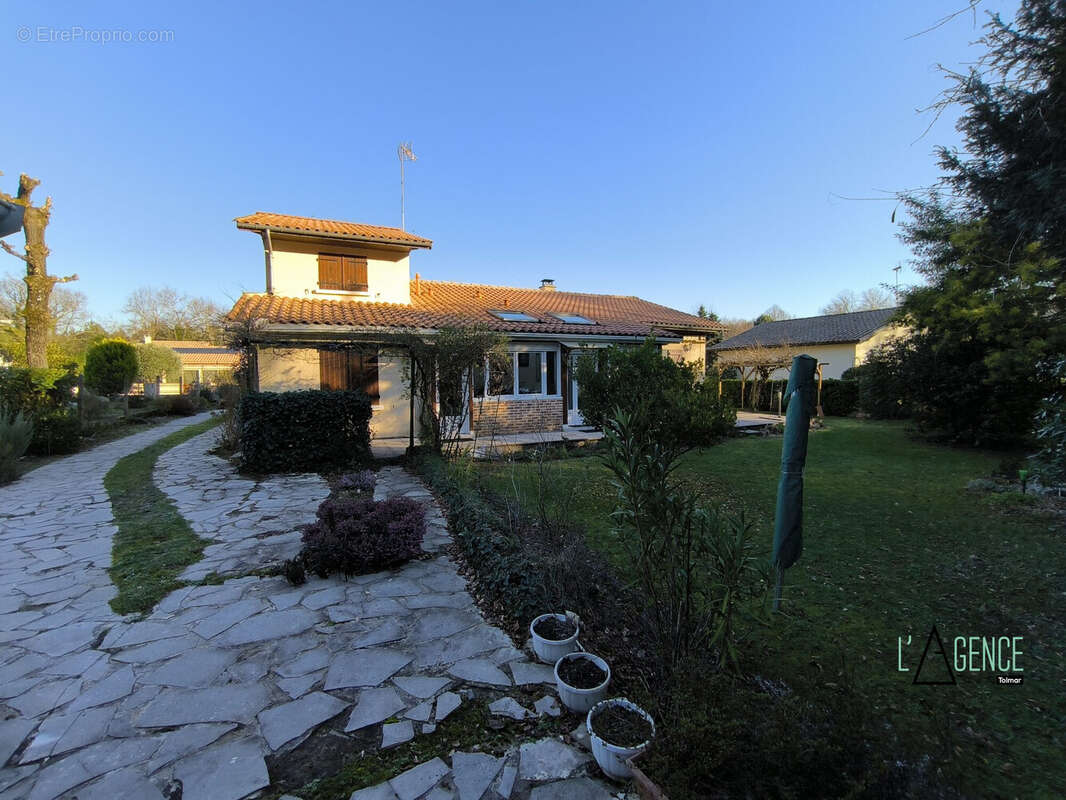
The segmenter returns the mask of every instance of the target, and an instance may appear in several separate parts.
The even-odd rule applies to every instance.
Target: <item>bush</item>
[[[56,369],[36,369],[20,367],[0,367],[0,403],[11,415],[20,411],[28,415],[35,415],[39,412],[67,407],[72,398],[72,389],[78,379],[73,372]]]
[[[376,485],[376,474],[371,470],[368,469],[357,472],[344,475],[339,478],[337,484],[337,488],[343,491],[349,491],[365,493],[373,492]]]
[[[677,362],[663,356],[660,346],[649,340],[638,347],[608,347],[582,357],[576,371],[582,394],[582,414],[588,422],[604,428],[619,410],[628,413],[641,412],[639,417],[648,424],[646,435],[687,446],[705,446],[715,443],[731,431],[735,423],[735,411],[725,402],[718,399],[716,381],[703,381],[697,364]]]
[[[1058,389],[1046,398],[1036,416],[1035,423],[1035,431],[1039,450],[1033,457],[1035,471],[1045,484],[1060,484],[1066,482],[1066,359],[1060,359],[1050,370],[1058,382]]]
[[[123,394],[128,391],[138,371],[138,357],[135,347],[122,339],[108,339],[92,346],[87,350],[85,368],[85,382],[93,391],[108,396]]]
[[[581,531],[563,531],[542,527],[501,498],[475,486],[475,475],[466,469],[468,461],[452,465],[431,454],[417,461],[414,465],[443,504],[451,533],[476,577],[479,593],[490,599],[494,608],[524,629],[533,618],[549,609],[576,610],[599,641],[582,640],[611,658],[612,668],[639,649],[628,645],[633,630],[630,595],[601,556],[589,548]],[[613,654],[604,650],[608,643],[615,649]]]
[[[155,344],[146,343],[136,345],[137,368],[135,379],[144,382],[155,382],[158,378],[162,377],[164,381],[177,381],[181,375],[182,367],[180,359],[174,351],[167,347]]]
[[[308,570],[324,578],[337,571],[346,577],[373,572],[398,565],[422,554],[421,544],[425,531],[424,510],[419,503],[409,498],[397,497],[381,502],[340,497],[326,499],[317,510],[317,521],[307,527],[303,536],[304,547],[301,551],[301,561]]]
[[[859,394],[859,383],[854,380],[832,379],[824,379],[822,383],[821,402],[823,413],[828,416],[847,416],[857,411]]]
[[[63,410],[50,410],[36,414],[33,420],[34,426],[33,438],[29,448],[30,454],[47,456],[67,454],[77,452],[81,441],[81,424],[76,414]]]
[[[242,457],[241,470],[258,473],[339,470],[367,460],[370,452],[369,422],[372,414],[370,400],[364,392],[311,390],[285,393],[250,393],[241,400],[238,411]]]
[[[107,416],[110,407],[110,403],[108,399],[95,394],[83,387],[79,394],[79,402],[82,413],[85,419],[92,421],[99,420]]]
[[[17,464],[19,460],[26,452],[33,438],[33,424],[29,417],[21,411],[10,412],[5,406],[0,405],[0,484],[8,483],[17,477]]]
[[[167,414],[179,416],[192,416],[200,411],[200,407],[199,398],[195,398],[189,395],[179,394],[181,395],[171,395],[160,398],[163,402],[163,406]]]

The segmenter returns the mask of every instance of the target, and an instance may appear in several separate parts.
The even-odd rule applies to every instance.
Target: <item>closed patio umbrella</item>
[[[803,474],[806,458],[810,419],[814,412],[816,389],[814,378],[818,360],[808,355],[794,357],[785,394],[787,406],[775,521],[772,561],[776,574],[774,609],[779,609],[784,570],[796,563],[802,553],[802,526]]]

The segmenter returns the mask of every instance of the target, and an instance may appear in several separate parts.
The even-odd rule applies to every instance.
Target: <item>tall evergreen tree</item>
[[[918,421],[955,439],[976,443],[1013,442],[1030,432],[1033,413],[1051,385],[1046,357],[1066,350],[1066,82],[1066,3],[1059,0],[1024,0],[1012,24],[992,14],[982,41],[987,51],[969,73],[951,74],[952,86],[935,107],[939,112],[960,105],[963,112],[956,126],[964,136],[964,151],[939,148],[939,162],[945,175],[930,192],[904,198],[912,218],[904,225],[903,239],[912,246],[927,285],[909,291],[903,304],[905,317],[923,334],[913,344],[922,351],[913,363],[924,365],[920,374],[910,375]]]

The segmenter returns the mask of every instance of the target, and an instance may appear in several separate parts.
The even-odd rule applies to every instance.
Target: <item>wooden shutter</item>
[[[342,281],[344,289],[349,291],[368,292],[367,259],[362,257],[344,256],[342,265],[343,275]]]
[[[319,277],[318,284],[320,289],[340,290],[344,288],[343,283],[343,276],[342,257],[334,255],[320,254],[318,258],[318,263]]]
[[[320,362],[320,381],[322,390],[342,390],[348,388],[348,364],[347,353],[343,351],[325,350],[319,350]]]
[[[372,355],[365,355],[363,358],[364,382],[365,389],[364,390],[375,404],[380,402],[379,385],[378,357],[376,353]]]

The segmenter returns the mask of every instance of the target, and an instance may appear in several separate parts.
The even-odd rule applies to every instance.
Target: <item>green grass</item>
[[[186,567],[199,561],[207,542],[196,535],[171,501],[152,481],[152,472],[158,458],[166,451],[216,426],[220,420],[210,419],[190,426],[163,438],[146,448],[121,459],[105,476],[104,484],[110,498],[118,531],[113,540],[111,577],[119,592],[111,602],[112,609],[118,614],[147,613],[168,593],[183,585],[177,578]]]
[[[934,446],[911,439],[901,424],[831,419],[828,430],[811,435],[805,480],[805,548],[800,562],[786,573],[784,613],[747,648],[747,669],[788,682],[799,694],[817,701],[847,685],[861,697],[872,718],[889,722],[908,754],[929,755],[961,791],[974,796],[1060,796],[1066,786],[1066,670],[1062,663],[1066,629],[1066,563],[1062,519],[1032,509],[1028,503],[994,500],[965,491],[967,480],[992,474],[1002,455]],[[757,522],[760,552],[769,557],[781,438],[743,438],[685,456],[678,475],[710,501],[745,510]],[[954,636],[1021,636],[1025,683],[1020,686],[995,686],[991,673],[959,673],[957,686],[912,686],[914,673],[932,624],[936,624],[951,657]],[[605,553],[624,574],[630,569],[609,525],[615,496],[605,469],[593,458],[552,461],[557,486],[572,486],[553,499],[558,508],[585,527],[590,543]],[[484,464],[480,475],[491,488],[515,496],[515,486],[527,511],[535,512],[536,465]],[[905,674],[897,670],[897,639],[912,636],[904,652]]]

